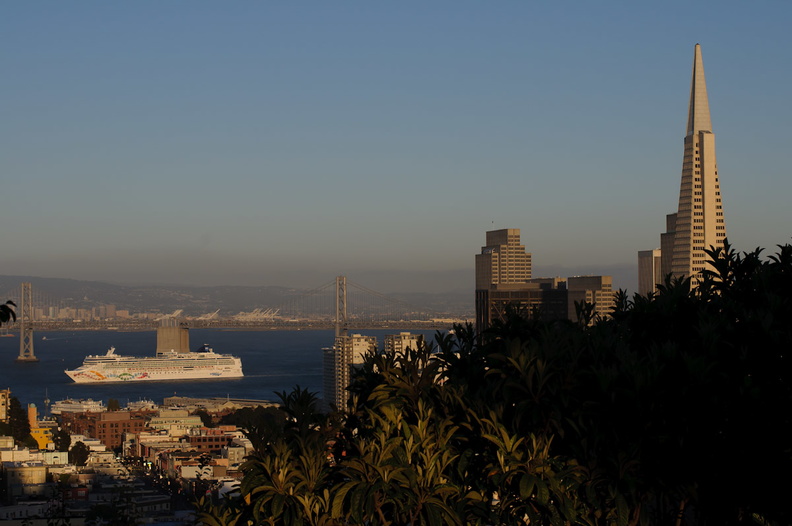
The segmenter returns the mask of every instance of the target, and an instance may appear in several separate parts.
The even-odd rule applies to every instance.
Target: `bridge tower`
[[[353,359],[353,350],[350,338],[347,333],[348,328],[347,319],[347,292],[345,276],[338,276],[336,280],[335,327],[335,339],[332,347],[323,349],[323,390],[325,403],[333,405],[340,409],[344,408],[348,394],[346,390],[350,377],[350,369]]]
[[[20,307],[20,312],[18,319],[20,322],[20,350],[19,355],[16,360],[18,362],[38,362],[38,358],[34,356],[33,330],[32,284],[28,282],[21,283]]]
[[[336,302],[335,325],[335,337],[346,336],[348,328],[347,315],[347,297],[346,276],[338,276],[336,279]]]

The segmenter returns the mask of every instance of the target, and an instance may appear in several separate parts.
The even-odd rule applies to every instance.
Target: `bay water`
[[[156,348],[156,331],[129,332],[113,331],[55,331],[34,333],[34,353],[39,362],[23,363],[15,361],[19,353],[19,337],[0,337],[0,389],[10,388],[12,396],[18,397],[23,406],[33,402],[44,415],[44,400],[48,397],[52,402],[68,398],[101,400],[116,399],[124,406],[128,402],[149,398],[159,404],[167,396],[208,397],[224,397],[278,401],[275,392],[290,391],[297,385],[322,397],[322,348],[332,347],[334,330],[271,330],[253,331],[206,329],[190,329],[190,345],[193,350],[205,343],[217,353],[234,355],[242,359],[244,378],[234,379],[187,380],[145,382],[123,382],[108,384],[75,384],[63,371],[80,366],[87,355],[102,355],[113,345],[117,354],[141,357],[155,356]],[[381,349],[385,335],[399,333],[397,329],[350,331],[376,337]],[[435,331],[410,331],[425,336],[427,340],[433,340]]]

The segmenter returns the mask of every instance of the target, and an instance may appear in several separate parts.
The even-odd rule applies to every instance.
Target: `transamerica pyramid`
[[[677,213],[667,216],[667,232],[661,236],[660,274],[663,278],[670,273],[673,278],[691,277],[691,287],[696,287],[701,281],[701,271],[706,268],[708,257],[704,251],[712,246],[721,247],[726,235],[719,177],[715,151],[715,138],[712,127],[700,44],[695,44],[691,88],[686,135],[684,139],[684,151]],[[649,267],[649,251],[641,251],[639,255],[639,280],[651,283],[652,279],[647,273],[652,271]],[[649,290],[639,290],[641,294]]]
[[[707,256],[704,251],[712,246],[721,247],[726,234],[715,148],[715,138],[712,129],[700,44],[696,44],[695,48],[687,131],[684,141],[684,154],[678,208],[676,218],[671,272],[676,277],[691,277],[693,288],[700,282],[700,273],[705,267]]]

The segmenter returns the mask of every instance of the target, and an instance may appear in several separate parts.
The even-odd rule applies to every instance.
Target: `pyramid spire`
[[[712,132],[712,126],[711,122],[703,63],[700,44],[695,44],[694,59],[692,75],[691,90],[687,128],[687,135],[691,135],[703,131]]]
[[[666,231],[661,235],[660,262],[660,275],[664,278],[670,274],[675,278],[690,278],[690,287],[698,287],[703,279],[703,273],[710,264],[707,250],[711,247],[722,247],[726,236],[726,231],[718,167],[715,152],[715,135],[712,130],[700,45],[696,43],[695,48],[687,130],[684,140],[684,149],[677,211],[666,216]],[[655,273],[656,255],[654,251],[639,254],[639,281],[643,279],[646,289],[651,289],[650,283],[657,280]]]

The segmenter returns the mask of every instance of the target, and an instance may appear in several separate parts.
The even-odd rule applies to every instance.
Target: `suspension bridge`
[[[283,289],[279,295],[260,299],[252,298],[234,304],[242,309],[220,309],[207,313],[197,310],[230,303],[222,298],[204,298],[199,302],[185,294],[171,294],[166,300],[141,297],[139,289],[129,290],[128,301],[117,294],[112,305],[88,298],[102,296],[94,291],[70,290],[67,298],[60,298],[41,287],[25,283],[6,291],[0,298],[13,300],[17,305],[18,322],[3,329],[15,332],[24,326],[26,330],[100,329],[143,330],[153,329],[165,318],[178,318],[189,326],[197,328],[226,328],[279,329],[326,328],[335,326],[339,321],[346,326],[356,328],[396,327],[409,328],[415,327],[442,328],[457,320],[452,315],[384,294],[340,276],[312,290]]]

